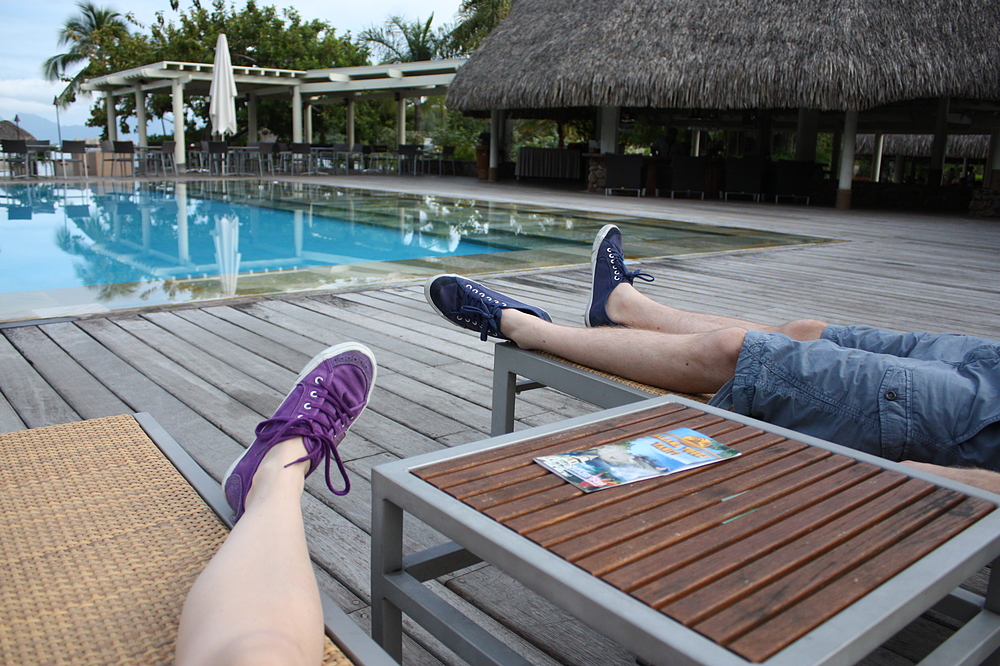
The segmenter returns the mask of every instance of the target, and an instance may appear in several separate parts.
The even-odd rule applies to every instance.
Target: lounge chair
[[[548,353],[522,350],[509,341],[495,344],[494,360],[491,436],[513,432],[516,395],[526,390],[544,387],[549,387],[604,408],[616,407],[652,397],[671,393],[706,403],[711,396],[676,393],[583,366]],[[518,376],[526,378],[519,382]]]
[[[0,458],[3,537],[0,541],[0,652],[8,663],[171,663],[179,615],[189,587],[229,532],[231,512],[217,483],[148,415],[103,418],[0,435]],[[324,656],[324,664],[395,664],[366,634],[324,594],[323,606],[328,638]]]

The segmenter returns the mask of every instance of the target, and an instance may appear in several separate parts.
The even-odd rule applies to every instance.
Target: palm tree
[[[419,18],[411,23],[401,16],[390,16],[382,28],[370,27],[360,32],[358,39],[373,45],[378,55],[382,56],[382,63],[416,62],[436,59],[450,55],[447,43],[447,31],[442,28],[435,33],[431,28],[434,14],[423,24]]]
[[[65,107],[74,100],[82,82],[93,74],[89,70],[91,65],[99,65],[103,63],[103,46],[111,40],[117,40],[128,36],[127,17],[110,8],[97,6],[88,0],[81,0],[77,5],[80,11],[79,15],[70,17],[59,32],[59,47],[69,45],[67,52],[47,58],[42,67],[44,78],[53,81],[60,80],[67,81],[68,85],[58,97],[60,105]],[[86,63],[85,67],[72,78],[67,77],[67,70],[82,63]]]
[[[458,12],[459,22],[453,30],[451,36],[457,47],[466,53],[470,53],[476,49],[485,38],[510,12],[511,0],[463,0]]]
[[[448,28],[441,28],[436,32],[431,29],[434,14],[424,23],[419,18],[412,22],[407,21],[404,17],[395,15],[389,17],[382,28],[370,27],[360,32],[358,39],[373,46],[377,55],[381,56],[382,64],[434,60],[454,55]],[[421,131],[422,120],[421,97],[414,100],[414,128],[417,133]]]

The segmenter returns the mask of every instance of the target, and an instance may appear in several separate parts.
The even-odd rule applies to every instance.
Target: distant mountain
[[[24,113],[18,115],[20,119],[19,127],[33,135],[38,140],[48,140],[55,144],[59,143],[59,128],[56,123],[43,117],[32,114]],[[101,133],[101,129],[80,125],[62,125],[61,130],[62,140],[78,140],[90,138],[98,138]]]

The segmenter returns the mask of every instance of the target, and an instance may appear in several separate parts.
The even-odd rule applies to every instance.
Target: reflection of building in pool
[[[432,216],[435,207],[400,206],[390,212],[383,199],[374,210],[361,199],[339,201],[340,205],[270,200],[270,207],[244,205],[241,187],[226,188],[224,194],[195,184],[175,183],[171,192],[140,189],[135,192],[108,192],[94,195],[94,206],[65,206],[69,223],[60,243],[63,248],[99,262],[103,271],[108,271],[107,259],[121,267],[109,276],[116,281],[185,279],[220,276],[224,295],[234,295],[239,273],[281,272],[358,263],[420,258],[442,254],[499,252],[498,248],[462,242],[484,227],[477,220],[467,224]]]

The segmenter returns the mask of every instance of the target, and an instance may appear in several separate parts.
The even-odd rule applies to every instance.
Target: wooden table
[[[372,636],[399,659],[402,611],[467,660],[482,663],[528,663],[420,584],[483,559],[652,664],[854,664],[931,606],[956,611],[968,623],[924,662],[945,664],[978,663],[1000,646],[1000,616],[981,608],[1000,609],[995,583],[991,582],[988,602],[953,588],[1000,555],[1000,497],[684,399],[669,396],[377,467],[373,473]],[[740,457],[691,471],[585,494],[531,461],[537,455],[571,451],[681,427],[691,427],[743,452]],[[402,524],[404,511],[446,535],[454,544],[402,557]]]

